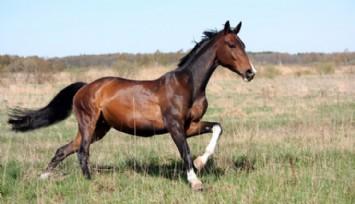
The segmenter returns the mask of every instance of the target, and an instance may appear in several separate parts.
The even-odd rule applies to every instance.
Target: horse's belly
[[[109,104],[104,108],[102,110],[103,115],[107,123],[116,129],[122,132],[139,136],[151,136],[157,134],[161,134],[166,133],[166,131],[159,106],[150,105],[146,104],[138,104],[134,105],[123,103],[117,103],[113,104]]]

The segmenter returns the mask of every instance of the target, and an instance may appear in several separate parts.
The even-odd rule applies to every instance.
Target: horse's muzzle
[[[252,80],[254,77],[256,73],[256,71],[253,66],[252,68],[247,70],[245,74],[244,80],[248,82]]]

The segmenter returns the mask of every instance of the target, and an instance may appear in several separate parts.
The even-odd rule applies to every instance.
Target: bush
[[[333,74],[335,73],[335,70],[332,64],[330,63],[321,63],[316,65],[316,69],[317,73],[322,75]]]
[[[298,77],[310,75],[314,74],[315,73],[308,69],[305,70],[299,69],[296,71],[295,70],[295,75]]]
[[[141,67],[142,66],[137,65],[137,63],[129,62],[121,60],[117,60],[113,65],[114,69],[118,72],[118,76],[121,77],[126,78],[130,78],[136,74],[138,74],[137,73]]]

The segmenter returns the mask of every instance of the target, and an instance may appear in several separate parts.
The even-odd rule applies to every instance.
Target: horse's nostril
[[[248,77],[252,77],[254,74],[254,72],[250,69],[246,71],[246,76]]]

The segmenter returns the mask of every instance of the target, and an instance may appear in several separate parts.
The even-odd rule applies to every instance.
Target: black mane
[[[208,30],[203,32],[202,40],[199,42],[195,42],[196,44],[192,50],[186,55],[182,58],[181,59],[178,65],[178,67],[181,67],[190,62],[194,57],[207,41],[211,40],[214,37],[222,31],[214,30]]]

